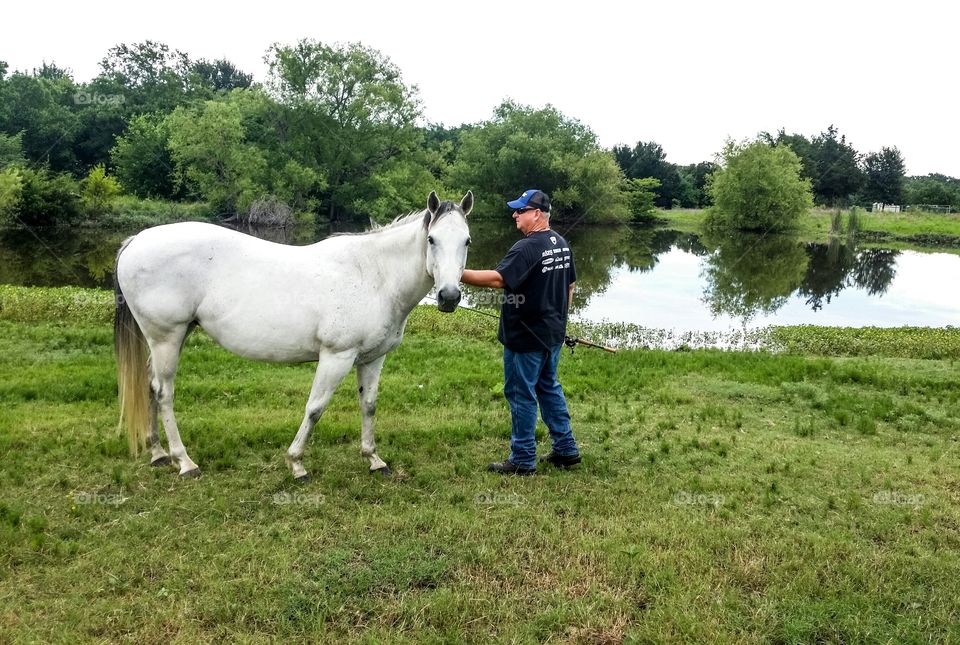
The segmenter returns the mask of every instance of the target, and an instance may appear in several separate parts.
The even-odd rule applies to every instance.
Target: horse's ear
[[[439,199],[435,191],[431,191],[427,203],[427,210],[424,215],[423,223],[424,229],[429,229],[432,219],[435,215],[440,205]]]
[[[460,208],[463,213],[464,217],[467,217],[472,210],[474,201],[472,191],[468,191],[462,199],[460,204]]]

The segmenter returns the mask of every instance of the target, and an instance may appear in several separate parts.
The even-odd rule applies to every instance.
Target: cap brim
[[[526,206],[526,201],[517,199],[513,201],[507,202],[507,206],[513,209],[518,209]]]

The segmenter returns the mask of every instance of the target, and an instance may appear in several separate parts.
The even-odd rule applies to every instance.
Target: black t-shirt
[[[530,233],[514,245],[496,268],[505,284],[498,337],[501,343],[515,352],[528,352],[552,348],[564,341],[568,308],[568,286],[577,280],[572,253],[566,240],[552,229]]]

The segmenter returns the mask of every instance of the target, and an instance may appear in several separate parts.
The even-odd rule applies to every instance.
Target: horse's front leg
[[[361,454],[369,459],[371,472],[378,472],[384,475],[390,475],[391,471],[386,463],[377,455],[374,434],[374,423],[380,376],[384,361],[386,356],[382,356],[370,362],[357,366],[358,392],[362,419]]]
[[[351,368],[356,358],[356,352],[327,353],[320,353],[317,369],[303,420],[295,438],[287,452],[287,459],[295,479],[301,482],[308,480],[309,476],[302,463],[306,443],[313,429],[331,398],[337,386]]]

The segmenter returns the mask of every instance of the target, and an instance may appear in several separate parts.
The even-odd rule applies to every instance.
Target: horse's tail
[[[121,432],[125,426],[131,453],[137,455],[140,449],[145,447],[151,424],[150,418],[148,348],[145,337],[127,304],[114,271],[114,286],[116,307],[115,312],[114,336],[117,365],[118,392],[120,412],[119,427]],[[133,237],[124,241],[117,255],[117,264],[122,253]]]

